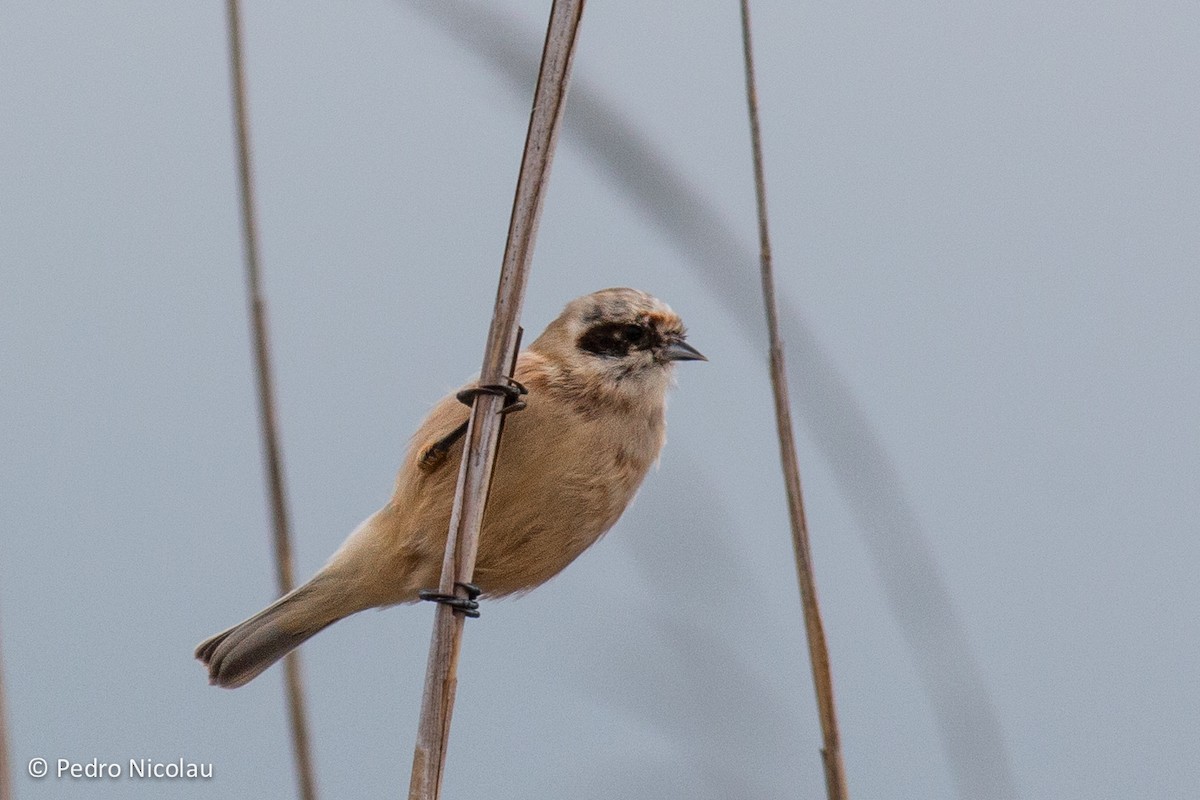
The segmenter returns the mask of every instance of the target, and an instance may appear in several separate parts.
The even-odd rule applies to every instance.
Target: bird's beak
[[[666,361],[707,361],[708,359],[697,350],[682,340],[672,342],[660,352],[660,357]]]

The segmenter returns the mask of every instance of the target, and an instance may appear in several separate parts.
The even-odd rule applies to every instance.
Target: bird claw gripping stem
[[[505,403],[498,413],[506,414],[524,409],[527,405],[524,400],[519,399],[522,395],[529,394],[527,388],[518,381],[506,377],[507,384],[491,384],[469,387],[457,393],[456,398],[465,405],[472,406],[475,396],[482,393],[505,397]],[[448,434],[430,445],[422,454],[419,460],[420,468],[428,472],[440,465],[452,446],[460,440],[467,431],[468,421],[464,421]]]
[[[465,598],[452,594],[443,594],[433,590],[420,590],[418,594],[419,600],[435,602],[449,606],[455,611],[469,618],[480,618],[479,604],[477,599],[483,591],[475,584],[460,582],[455,582],[455,587],[463,589],[468,594]]]
[[[471,406],[478,394],[487,394],[504,397],[505,402],[499,413],[505,414],[521,410],[526,407],[526,402],[520,398],[528,393],[528,389],[521,383],[510,377],[504,377],[505,383],[487,384],[481,384],[461,390],[456,394],[456,398],[465,405]]]

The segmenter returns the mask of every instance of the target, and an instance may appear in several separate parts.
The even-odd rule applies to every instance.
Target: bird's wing
[[[448,457],[467,431],[470,414],[470,406],[457,399],[466,390],[476,387],[477,383],[473,381],[464,386],[460,391],[446,396],[434,407],[414,438],[416,449],[416,462],[421,471],[428,473],[436,471],[446,462]],[[518,359],[516,373],[519,381],[541,383],[539,366],[543,360],[541,356],[530,351],[523,351]],[[516,402],[519,397],[509,397],[505,405]],[[522,383],[516,383],[524,395],[527,391]]]
[[[469,408],[458,401],[453,394],[442,399],[433,409],[414,438],[416,447],[416,463],[423,472],[433,472],[439,469],[446,461],[452,450],[462,439],[467,429],[470,412]]]
[[[419,464],[422,470],[429,471],[434,470],[442,464],[453,445],[459,441],[466,432],[469,424],[469,419],[464,421],[448,433],[430,444],[422,448],[419,457]]]

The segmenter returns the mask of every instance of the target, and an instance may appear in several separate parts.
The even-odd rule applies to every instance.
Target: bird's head
[[[572,300],[531,347],[567,370],[575,380],[582,381],[595,390],[659,399],[670,384],[674,362],[707,359],[686,342],[686,330],[680,317],[663,302],[643,292],[628,288],[610,288]]]

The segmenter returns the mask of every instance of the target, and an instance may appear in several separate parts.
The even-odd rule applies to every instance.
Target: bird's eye
[[[632,346],[642,346],[646,344],[649,336],[648,332],[644,327],[634,324],[624,325],[621,329],[621,337]]]

